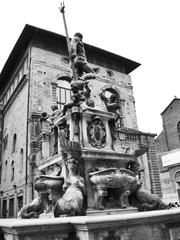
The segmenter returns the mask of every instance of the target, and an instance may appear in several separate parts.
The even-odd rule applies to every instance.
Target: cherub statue
[[[117,122],[119,121],[121,125],[122,123],[121,124],[122,115],[121,110],[120,103],[117,96],[115,95],[117,94],[111,93],[112,94],[108,97],[106,97],[105,92],[106,91],[102,91],[102,93],[100,95],[101,99],[105,102],[106,107],[109,112],[111,112],[115,113],[115,121]]]
[[[50,124],[51,126],[54,125],[53,120],[58,116],[62,114],[62,111],[58,109],[58,105],[56,104],[55,104],[51,106],[52,111],[53,111],[52,115],[48,118],[47,119],[47,120]]]
[[[115,141],[116,140],[115,131],[116,128],[121,127],[121,128],[123,127],[123,123],[122,121],[123,117],[121,111],[120,103],[118,98],[117,95],[111,92],[109,97],[106,96],[105,91],[101,91],[103,92],[99,94],[101,98],[104,102],[108,111],[111,112],[115,113],[115,118],[109,121],[110,129],[111,127],[112,137]]]

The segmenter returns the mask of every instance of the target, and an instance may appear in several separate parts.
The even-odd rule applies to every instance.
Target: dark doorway
[[[5,200],[7,199],[3,200],[3,204],[2,213],[2,217],[5,218],[7,217],[7,200]]]
[[[12,199],[9,199],[9,218],[13,218],[14,216],[14,198],[10,198]]]

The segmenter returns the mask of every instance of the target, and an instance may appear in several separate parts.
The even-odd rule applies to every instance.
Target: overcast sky
[[[139,130],[159,134],[162,129],[161,113],[169,103],[173,100],[174,96],[180,97],[180,33],[180,0],[81,0],[64,0],[66,7],[65,12],[70,38],[77,31],[82,32],[84,36],[84,42],[117,54],[140,63],[142,65],[130,74],[132,78]],[[0,3],[0,31],[1,35],[0,50],[0,72],[26,23],[32,25],[64,35],[65,35],[62,17],[59,11],[60,1],[56,0],[2,0]]]

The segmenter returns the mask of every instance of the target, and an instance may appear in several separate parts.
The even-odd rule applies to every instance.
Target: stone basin
[[[108,168],[110,169],[106,169],[90,173],[89,174],[90,179],[91,183],[92,183],[98,187],[99,186],[107,188],[117,188],[121,187],[125,184],[132,182],[136,179],[133,173],[130,171],[126,169]]]
[[[64,183],[64,178],[60,176],[51,176],[45,175],[41,175],[36,178],[34,183],[35,189],[38,192],[45,192],[49,190],[54,191],[60,191],[62,190],[62,186]]]

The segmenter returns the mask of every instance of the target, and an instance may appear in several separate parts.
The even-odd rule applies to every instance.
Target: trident
[[[67,27],[65,15],[65,6],[64,2],[61,2],[61,6],[59,8],[61,13],[62,13],[64,25],[65,29],[66,39],[68,49],[69,57],[70,57],[70,40],[69,37]],[[74,60],[73,60],[70,58],[72,70],[73,71],[73,75],[75,82],[77,79],[75,68]]]

